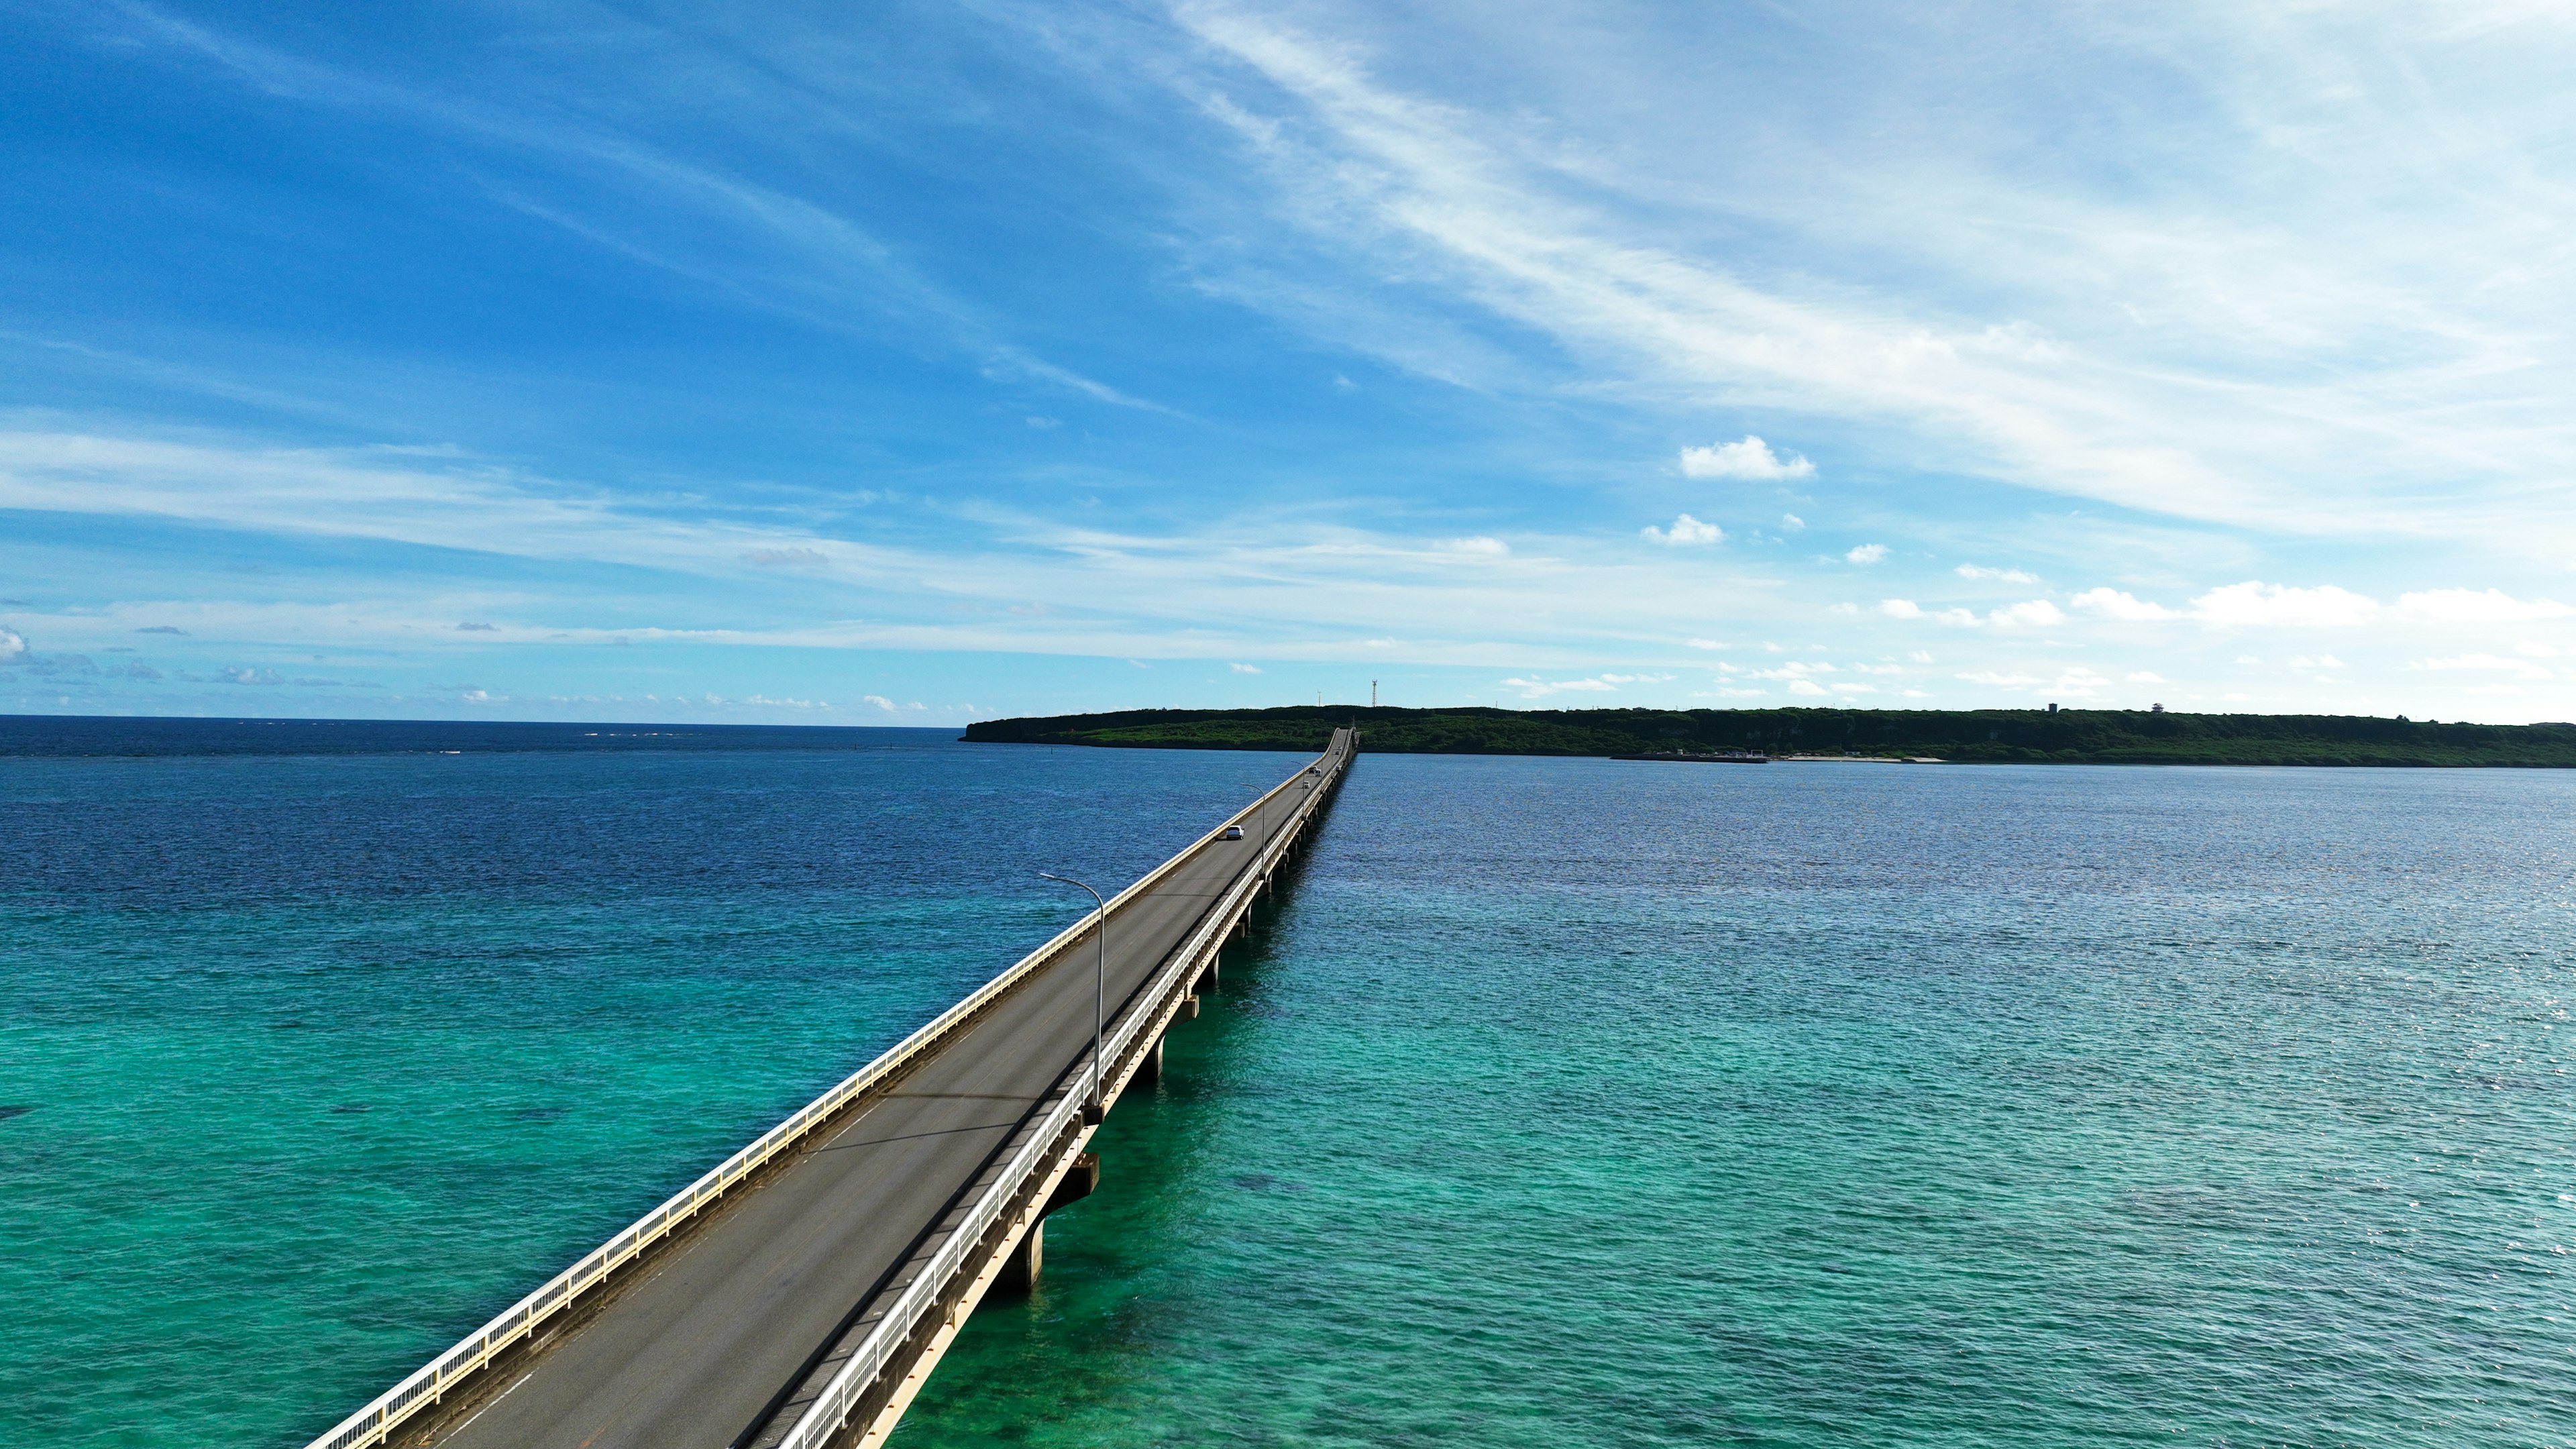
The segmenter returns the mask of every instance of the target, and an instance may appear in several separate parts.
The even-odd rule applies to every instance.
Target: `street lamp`
[[[1095,997],[1095,1035],[1091,1099],[1084,1109],[1083,1118],[1086,1125],[1098,1125],[1105,1117],[1103,1072],[1104,1068],[1105,955],[1106,917],[1105,901],[1095,889],[1079,881],[1041,871],[1040,877],[1081,888],[1093,896],[1098,908],[1098,963]]]

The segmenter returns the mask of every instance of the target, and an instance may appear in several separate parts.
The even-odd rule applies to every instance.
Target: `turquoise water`
[[[1760,767],[1364,756],[1299,881],[1172,1048],[1162,1086],[1124,1102],[1103,1132],[1104,1190],[1053,1219],[1039,1294],[980,1311],[897,1436],[903,1449],[975,1444],[2569,1444],[2576,1391],[2576,1091],[2566,1074],[2576,777],[2535,773]],[[7,1192],[0,1444],[294,1445],[1074,914],[1025,878],[1038,865],[1129,878],[1287,765],[1281,757],[900,744],[862,753],[0,761],[0,1105],[0,1189]]]
[[[1293,757],[970,747],[889,730],[895,743],[856,752],[409,755],[342,758],[0,759],[0,1104],[28,1109],[0,1121],[0,1304],[7,1305],[7,1351],[0,1354],[0,1445],[298,1446],[1081,913],[1035,869],[1130,880],[1301,762]]]
[[[2567,1074],[2572,777],[2534,774],[1688,766],[1364,756],[1306,877],[1203,1019],[1176,1038],[1159,1097],[1122,1106],[1103,1133],[1104,1192],[1052,1219],[1041,1295],[978,1314],[897,1437],[897,1445],[2075,1445],[2567,1445],[2576,1432],[2576,1319],[2567,1285],[2576,1225],[2576,1093]]]

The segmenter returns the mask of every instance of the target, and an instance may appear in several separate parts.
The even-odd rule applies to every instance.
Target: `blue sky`
[[[2576,111],[2576,15],[2546,3],[2033,5],[1235,4],[23,4],[0,15],[0,710],[911,723],[1098,708],[1344,701],[1572,706],[2112,706],[2576,719],[2576,343]]]

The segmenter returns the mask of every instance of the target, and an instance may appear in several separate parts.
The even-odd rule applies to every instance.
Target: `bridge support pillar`
[[[1096,1190],[1100,1177],[1100,1160],[1097,1153],[1085,1152],[1078,1155],[1074,1163],[1059,1181],[1041,1211],[1041,1217],[1089,1195]]]
[[[1143,1054],[1131,1079],[1131,1084],[1139,1086],[1150,1085],[1158,1082],[1161,1074],[1165,1044],[1165,1038],[1158,1034],[1151,1047]]]
[[[993,1292],[1024,1295],[1034,1291],[1042,1270],[1044,1223],[1042,1218],[1032,1224],[1001,1265],[993,1281]]]

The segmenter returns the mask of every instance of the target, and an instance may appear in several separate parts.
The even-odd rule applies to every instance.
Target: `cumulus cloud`
[[[1263,672],[1259,667],[1242,663],[1230,663],[1228,667],[1231,672],[1250,675],[1258,675]]]
[[[2397,602],[2397,612],[2407,619],[2444,623],[2491,623],[2520,622],[2567,617],[2576,610],[2551,600],[2518,600],[2495,588],[2482,590],[2446,589],[2402,593]]]
[[[1784,513],[1782,517],[1781,526],[1785,531],[1795,532],[1803,530],[1806,526],[1804,520],[1799,516],[1793,513]]]
[[[2065,615],[2050,601],[2042,599],[2022,602],[1991,611],[1989,617],[1994,624],[2000,627],[2048,627],[2064,623]]]
[[[2038,577],[2023,570],[1992,568],[1963,563],[1953,571],[1960,577],[1972,580],[1990,580],[2025,585],[2033,585],[2040,582]]]
[[[2222,626],[2346,626],[2369,622],[2381,609],[2376,600],[2330,585],[2308,588],[2248,582],[2217,588],[2191,601],[2193,617]]]
[[[16,631],[0,626],[0,666],[22,664],[30,658],[30,649],[24,637]]]
[[[1725,534],[1717,525],[1704,522],[1687,513],[1681,513],[1668,530],[1649,525],[1641,530],[1641,536],[1650,541],[1671,546],[1713,544],[1723,541]]]
[[[1759,436],[1749,435],[1739,441],[1704,447],[1684,447],[1680,454],[1680,465],[1685,476],[1696,478],[1731,478],[1753,480],[1778,480],[1813,476],[1815,466],[1803,456],[1793,454],[1784,459],[1775,453]]]
[[[1872,565],[1881,561],[1890,553],[1887,546],[1873,543],[1856,546],[1847,552],[1844,557],[1847,562],[1857,565]]]
[[[1507,555],[1510,551],[1509,544],[1499,539],[1488,536],[1471,536],[1437,541],[1436,547],[1445,552],[1474,556],[1497,557]]]
[[[1924,612],[1919,605],[1909,600],[1897,598],[1883,599],[1877,607],[1878,612],[1890,618],[1911,619],[1923,617]]]
[[[1830,691],[1810,680],[1798,679],[1788,683],[1788,692],[1793,695],[1802,696],[1826,696]]]
[[[1839,673],[1835,665],[1825,662],[1794,661],[1774,669],[1753,671],[1752,677],[1795,682],[1803,680],[1812,675]],[[1820,690],[1795,691],[1796,692],[1823,692]]]
[[[2128,593],[2106,587],[2097,587],[2074,595],[2069,601],[2070,607],[2114,619],[2128,621],[2159,620],[2179,617],[2173,610],[2151,602],[2140,600]]]

